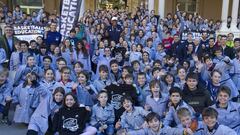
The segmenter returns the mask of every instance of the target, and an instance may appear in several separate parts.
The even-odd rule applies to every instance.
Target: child
[[[44,74],[44,78],[40,83],[42,86],[46,88],[46,90],[47,90],[51,93],[52,93],[54,92],[52,91],[61,85],[59,82],[55,81],[55,77],[53,69],[49,69],[45,70]]]
[[[97,132],[96,128],[89,126],[86,127],[86,124],[89,122],[90,118],[90,112],[85,109],[85,107],[79,107],[79,105],[77,101],[77,98],[71,93],[69,93],[65,95],[63,102],[63,107],[60,108],[58,112],[54,115],[53,120],[53,127],[54,133],[58,133],[61,135],[68,135],[66,134],[78,135],[83,133],[91,135],[93,135]]]
[[[65,91],[65,93],[73,92],[71,91],[73,90],[72,87],[74,83],[70,78],[71,70],[69,67],[64,67],[62,68],[61,69],[61,80],[59,81],[61,86],[64,87]]]
[[[157,46],[156,52],[154,57],[156,61],[157,60],[163,61],[163,59],[166,55],[166,51],[165,53],[164,48],[162,44],[163,43],[159,43]]]
[[[20,43],[21,52],[19,53],[19,57],[20,65],[24,65],[27,64],[27,58],[30,54],[31,55],[29,51],[28,52],[29,43],[27,41],[23,40],[21,41],[20,41],[19,45]]]
[[[53,69],[51,65],[52,63],[52,58],[51,57],[47,55],[48,56],[44,56],[43,59],[43,63],[41,67],[40,66],[41,71],[40,77],[41,75],[41,77],[44,76],[44,72],[48,69]]]
[[[202,86],[199,84],[198,83],[198,75],[195,73],[189,73],[186,78],[186,85],[184,86],[183,93],[183,100],[187,103],[193,107],[196,112],[196,113],[201,114],[201,113],[204,108],[209,106],[212,105],[212,100],[211,100],[209,92]]]
[[[121,71],[119,67],[118,62],[116,59],[114,59],[110,61],[110,66],[111,70],[110,71],[110,76],[109,74],[111,82],[116,83],[117,85],[117,83],[121,78]]]
[[[236,58],[233,59],[233,66],[231,70],[232,72],[231,71],[232,75],[232,79],[238,90],[239,92],[240,90],[240,48],[237,48],[236,51]]]
[[[87,71],[81,71],[78,75],[78,82],[76,90],[76,92],[79,103],[85,105],[83,106],[88,106],[92,107],[96,102],[96,99],[98,91],[95,88],[91,83],[90,84],[89,78],[90,80],[89,75]],[[73,85],[73,89],[75,89],[74,87]]]
[[[60,81],[61,79],[61,73],[60,72],[63,67],[67,66],[67,63],[65,59],[61,57],[57,59],[57,69],[55,71],[55,79],[56,81]]]
[[[99,68],[99,75],[100,77],[93,82],[94,87],[95,87],[98,92],[103,89],[107,86],[111,84],[111,81],[108,76],[109,72],[107,65],[100,65]]]
[[[16,109],[14,115],[14,122],[19,123],[24,123],[28,124],[30,120],[32,114],[36,108],[38,106],[40,97],[38,93],[41,92],[41,88],[42,88],[37,81],[37,74],[34,72],[28,72],[26,75],[26,79],[24,83],[22,83],[14,89],[13,94],[13,103],[17,104]]]
[[[73,48],[73,47],[69,39],[66,39],[63,44],[61,49],[62,57],[66,60],[67,64],[67,66],[72,68],[72,63],[73,63],[75,62],[77,58],[75,54],[76,54],[74,49]]]
[[[221,84],[220,83],[222,73],[218,70],[214,69],[211,73],[211,81],[208,82],[207,87],[208,90],[211,96],[211,97],[212,100],[215,104],[217,100],[217,96],[218,90]]]
[[[101,68],[98,68],[102,65],[106,65],[109,69],[109,62],[110,62],[112,58],[111,57],[111,48],[109,47],[105,47],[104,50],[104,55],[100,55],[99,52],[97,54],[93,55],[92,59],[93,63],[97,64],[96,78],[95,76],[96,80],[99,76],[100,71],[98,70]]]
[[[136,130],[141,129],[144,127],[144,121],[145,123],[144,117],[150,112],[145,111],[142,107],[137,107],[133,105],[133,101],[131,97],[127,96],[122,98],[122,103],[125,110],[122,115],[121,118],[122,119],[118,121],[115,126],[116,129],[121,129],[119,128],[126,129],[128,131]]]
[[[52,54],[50,54],[51,57],[53,62],[52,63],[53,69],[57,69],[57,61],[61,56],[61,52],[59,47],[55,47],[55,48]]]
[[[142,55],[140,51],[139,53],[137,50],[137,46],[134,44],[132,44],[131,49],[132,49],[130,53],[129,60],[129,62],[132,62],[136,60],[139,61],[142,59]]]
[[[141,69],[140,62],[136,60],[131,62],[131,66],[133,67],[133,74],[134,78],[137,78],[137,76],[141,71]],[[136,82],[136,81],[135,80],[135,82]]]
[[[203,124],[202,122],[198,122],[197,120],[192,118],[192,114],[188,108],[182,107],[183,108],[179,108],[176,113],[177,113],[177,116],[181,123],[181,126],[179,123],[178,128],[185,128],[184,135],[192,135],[190,134],[198,135],[202,135],[203,133]]]
[[[0,70],[0,111],[3,115],[2,116],[2,121],[0,122],[5,123],[11,124],[10,123],[10,121],[8,119],[8,114],[10,107],[11,99],[12,101],[11,94],[13,90],[12,84],[10,82],[7,78],[8,76],[8,70],[4,68],[3,68],[1,69]]]
[[[37,66],[36,65],[35,57],[33,55],[29,55],[28,57],[27,55],[27,63],[26,65],[22,65],[18,68],[16,73],[17,73],[14,79],[14,86],[18,86],[20,83],[24,82],[24,81],[26,77],[27,73],[32,72],[36,72],[34,73],[40,74],[40,70],[41,71],[39,67]]]
[[[162,120],[165,116],[166,109],[168,101],[168,96],[164,94],[162,94],[160,90],[160,86],[159,81],[155,80],[152,80],[149,85],[151,91],[151,95],[148,95],[146,98],[146,100],[145,109],[149,111],[150,110],[151,110],[159,115]]]
[[[218,89],[217,96],[217,103],[212,106],[218,113],[219,114],[218,119],[219,124],[222,124],[229,127],[233,129],[239,134],[240,134],[240,104],[230,101],[231,90],[226,86],[222,86]]]
[[[20,45],[19,42],[15,43],[14,45],[16,49],[14,52],[12,52],[10,59],[10,71],[17,71],[18,67],[19,69],[20,63],[19,54],[21,51]]]
[[[140,102],[141,102],[142,105],[144,105],[146,100],[146,97],[149,95],[151,95],[151,92],[149,87],[149,83],[148,83],[146,78],[146,74],[142,72],[140,72],[137,76],[137,88],[141,96],[142,97]]]
[[[77,82],[78,80],[78,75],[82,70],[83,72],[83,64],[80,62],[76,62],[75,64],[74,62],[73,69],[73,76],[72,77],[74,82]]]
[[[222,125],[217,122],[218,116],[218,112],[214,109],[210,107],[206,108],[205,108],[202,113],[203,121],[205,126],[204,127],[204,134],[219,135],[237,135],[237,133],[232,129],[226,126]]]
[[[51,127],[52,122],[53,121],[51,121],[54,114],[58,111],[62,104],[63,99],[65,92],[63,88],[61,87],[56,87],[58,88],[54,89],[53,94],[51,94],[42,100],[39,105],[34,112],[31,118],[28,126],[28,130],[27,135],[33,135],[44,134],[48,131],[47,130],[52,128],[53,127],[49,128],[50,125]]]
[[[162,92],[165,94],[169,95],[169,90],[173,87],[180,87],[175,83],[175,79],[174,76],[170,73],[169,72],[164,76],[163,80],[164,84],[163,82],[163,87],[161,88],[163,88]]]
[[[124,79],[127,74],[133,74],[133,68],[130,66],[124,66],[122,69],[121,78],[118,82],[118,84],[123,84],[124,83]]]
[[[194,113],[195,113],[192,107],[187,104],[187,103],[182,100],[182,90],[180,88],[176,87],[172,87],[169,92],[170,98],[169,109],[167,113],[166,112],[166,116],[163,123],[165,126],[169,126],[174,127],[180,124],[181,123],[177,116],[177,111],[181,108],[186,108],[190,111],[191,117],[194,117]]]
[[[186,69],[182,66],[180,67],[178,67],[177,72],[177,81],[178,79],[177,83],[181,89],[182,91],[186,82],[186,74],[187,76]]]
[[[127,132],[127,135],[160,135],[164,134],[171,135],[182,135],[183,133],[183,129],[174,128],[166,127],[163,126],[160,120],[160,116],[156,113],[153,112],[149,113],[146,117],[146,121],[148,125],[148,126],[149,127],[138,130],[132,131]],[[126,131],[125,132],[126,134]]]
[[[114,128],[113,124],[115,119],[114,110],[113,106],[111,104],[107,103],[108,97],[108,95],[106,91],[100,91],[98,94],[98,102],[97,104],[93,106],[92,111],[91,121],[91,125],[98,129],[98,131],[97,135],[105,135],[105,134],[109,135],[113,135],[114,133]]]
[[[83,42],[84,41],[78,41],[77,44],[75,53],[77,54],[75,54],[77,57],[77,61],[78,61],[82,63],[83,63],[84,67],[82,68],[85,70],[91,71],[91,67],[90,54],[89,55],[88,51],[85,46]]]

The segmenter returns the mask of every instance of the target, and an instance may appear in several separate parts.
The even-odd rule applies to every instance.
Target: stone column
[[[239,9],[239,0],[233,0],[232,11],[232,15],[231,13],[232,18],[231,27],[230,26],[231,31],[240,31],[236,26],[237,26],[238,11]]]
[[[227,31],[228,30],[227,25],[228,10],[229,6],[229,0],[222,0],[222,14],[221,18],[222,22],[222,25],[220,30],[223,31]]]
[[[154,0],[148,0],[148,7],[150,13],[153,9],[154,11]]]
[[[158,12],[160,16],[160,18],[164,18],[165,16],[165,0],[159,0],[158,7]]]

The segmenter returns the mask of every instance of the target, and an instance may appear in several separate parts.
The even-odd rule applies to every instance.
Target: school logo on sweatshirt
[[[116,94],[112,95],[112,98],[111,103],[116,110],[120,109],[122,107],[121,100],[123,96],[119,94]]]
[[[63,123],[63,128],[65,128],[73,132],[78,130],[79,127],[77,123],[77,119],[73,118],[68,118],[64,120]]]

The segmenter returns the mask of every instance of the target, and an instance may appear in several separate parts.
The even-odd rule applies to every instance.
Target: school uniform
[[[115,119],[114,109],[112,105],[107,103],[108,104],[104,107],[101,106],[100,103],[95,104],[92,108],[92,112],[90,124],[98,129],[103,125],[105,124],[109,127],[106,129],[106,133],[111,134],[115,133],[114,132],[114,126],[113,126]]]
[[[191,116],[194,117],[195,112],[193,108],[185,102],[184,101],[180,101],[180,102],[175,108],[173,105],[169,107],[169,109],[163,122],[164,125],[167,126],[175,125],[176,126],[180,124],[181,124],[181,122],[178,117],[177,115],[177,111],[181,108],[186,108],[191,112]]]
[[[16,86],[23,82],[24,82],[25,78],[26,80],[26,75],[31,72],[35,72],[36,74],[40,74],[41,71],[39,67],[34,65],[35,66],[30,67],[27,65],[22,65],[17,69],[16,74],[14,80],[14,86]]]
[[[121,117],[121,128],[126,129],[130,131],[132,130],[136,130],[141,129],[143,124],[145,120],[144,121],[145,116],[150,112],[144,110],[142,107],[139,107],[133,106],[133,111],[131,112],[125,112],[127,111],[123,112],[123,113]]]
[[[23,88],[23,83],[14,89],[13,94],[13,103],[17,103],[16,109],[14,115],[13,121],[17,123],[29,123],[31,116],[34,110],[38,105],[39,101],[39,97],[37,91],[37,89],[33,87],[28,86],[24,87]]]
[[[74,82],[70,80],[66,83],[62,82],[64,81],[59,81],[61,87],[62,86],[64,89],[66,94],[67,93],[72,92],[72,87],[74,83]]]
[[[217,93],[220,87],[220,85],[215,86],[210,80],[207,84],[207,88],[210,94],[211,98],[211,100],[215,103],[217,100]]]
[[[160,128],[158,132],[154,132],[151,128],[144,128],[139,130],[129,131],[128,134],[131,135],[183,135],[183,129],[181,128],[173,128],[160,126]]]
[[[92,60],[93,63],[97,64],[97,69],[95,77],[96,79],[99,78],[99,69],[100,65],[106,65],[107,66],[109,71],[110,71],[110,62],[112,59],[109,55],[109,57],[104,56],[106,55],[98,55],[100,56],[93,55]]]
[[[238,90],[236,86],[232,80],[229,74],[230,72],[230,70],[233,66],[233,62],[231,59],[229,63],[223,62],[223,61],[217,64],[215,64],[217,65],[213,68],[219,70],[222,74],[220,83],[222,84],[220,85],[228,86],[231,90],[231,97],[235,97],[239,95],[239,94]]]
[[[78,100],[80,104],[84,104],[83,105],[92,107],[96,102],[97,100],[97,91],[92,84],[87,84],[87,86],[80,85],[78,86],[76,91],[77,97]],[[85,87],[89,87],[89,89],[87,88]]]
[[[51,93],[55,92],[54,91],[57,87],[61,87],[61,84],[58,82],[54,80],[55,81],[49,82],[48,83],[45,79],[40,82],[40,83],[43,87],[47,88],[45,89],[47,90]]]
[[[110,72],[109,77],[112,83],[115,82],[115,83],[119,82],[119,81],[121,78],[122,74],[120,68],[116,74],[111,71]]]
[[[90,55],[88,54],[87,56],[83,56],[85,55],[81,52],[78,53],[76,51],[73,53],[77,53],[75,55],[78,57],[76,57],[77,59],[76,60],[80,62],[84,65],[83,68],[83,69],[88,71],[92,71],[91,68],[91,64]]]
[[[131,51],[130,54],[129,58],[129,62],[136,61],[134,60],[140,61],[142,58],[142,53],[140,52],[135,52]]]
[[[21,52],[19,53],[19,57],[20,65],[24,65],[27,64],[27,57],[31,55],[31,53],[27,51],[28,52]],[[35,56],[35,60],[38,60],[36,58]]]
[[[140,104],[144,105],[146,101],[146,97],[149,95],[151,95],[151,91],[148,83],[144,84],[146,85],[141,86],[137,85],[137,93],[139,93],[138,98],[138,102],[139,100]]]
[[[10,66],[10,71],[17,71],[18,67],[19,69],[20,64],[19,53],[21,52],[13,52],[11,55],[10,60],[10,64],[9,62]]]
[[[66,60],[67,64],[67,66],[71,68],[72,70],[73,65],[72,67],[72,63],[76,62],[77,58],[75,54],[76,54],[75,51],[71,52],[70,51],[70,50],[66,48],[67,49],[63,52],[62,50],[62,54],[61,52],[63,58]]]
[[[51,64],[54,70],[55,69],[56,71],[57,67],[57,59],[61,57],[62,56],[49,55],[52,59],[52,64]]]
[[[154,60],[158,60],[163,61],[163,59],[166,55],[166,53],[163,49],[163,51],[156,51],[154,58]]]
[[[237,135],[237,133],[232,129],[228,127],[217,123],[214,127],[212,131],[209,131],[208,127],[205,125],[203,131],[202,135]]]
[[[197,125],[196,129],[193,131],[193,135],[205,135],[204,132],[204,125],[202,121],[197,121],[196,119],[192,119],[191,122],[190,128],[192,131],[191,127],[193,124],[195,128],[195,123]],[[186,127],[184,126],[181,124],[180,124],[176,127],[179,129],[183,129]]]
[[[3,64],[7,58],[5,50],[2,48],[0,48],[0,64]]]
[[[240,59],[238,58],[234,58],[233,61],[233,66],[230,71],[230,74],[232,79],[238,90],[240,90]]]
[[[13,90],[12,83],[9,83],[11,82],[7,80],[1,85],[0,86],[0,103],[1,105],[5,105],[6,103],[6,97],[11,97],[11,94]]]
[[[151,109],[151,111],[155,112],[155,113],[159,114],[159,115],[162,120],[165,116],[165,114],[168,102],[168,96],[164,94],[162,94],[158,97],[160,98],[156,101],[153,97],[152,95],[148,95],[146,98],[146,105],[150,105]]]
[[[44,135],[46,133],[49,126],[49,117],[51,117],[52,118],[55,112],[53,112],[61,107],[61,104],[57,104],[54,100],[52,94],[50,94],[43,100],[42,100],[34,112],[31,118],[28,126],[28,130],[33,130],[37,132],[38,132],[39,135]]]
[[[97,91],[98,92],[105,88],[107,86],[111,84],[111,80],[107,79],[108,80],[101,80],[100,78],[98,79],[93,82],[93,85]]]
[[[211,106],[217,110],[219,115],[218,116],[218,120],[219,124],[221,124],[229,127],[233,129],[239,134],[240,134],[240,104],[238,103],[233,102],[229,101],[227,107],[228,108],[221,108],[219,107],[219,103],[213,104],[215,105]]]

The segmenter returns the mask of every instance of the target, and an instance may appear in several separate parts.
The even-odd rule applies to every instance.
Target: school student
[[[100,65],[99,68],[99,78],[96,79],[93,83],[94,86],[98,92],[105,88],[107,86],[111,84],[111,80],[109,78],[109,70],[107,65]]]
[[[179,128],[176,128],[164,127],[160,120],[160,116],[156,113],[153,112],[149,113],[146,117],[146,121],[148,125],[148,127],[138,130],[128,131],[123,131],[128,135],[160,135],[164,134],[171,135],[182,135],[184,130]]]
[[[210,97],[210,95],[208,91],[199,83],[198,75],[195,73],[189,72],[186,78],[186,85],[184,86],[183,93],[183,100],[187,103],[193,107],[196,112],[196,113],[201,114],[202,110],[206,107],[210,106],[213,103]]]
[[[70,93],[67,93],[64,98],[63,103],[63,107],[60,108],[58,112],[54,115],[53,120],[53,129],[54,133],[58,133],[60,135],[80,135],[78,134],[85,135],[95,135],[96,131],[97,131],[96,128],[95,128],[91,126],[87,126],[87,124],[90,120],[90,112],[85,109],[87,108],[83,107],[79,107],[79,105],[77,99],[74,94]]]
[[[70,78],[71,70],[69,67],[62,67],[60,73],[61,71],[61,80],[59,82],[62,87],[64,87],[65,91],[65,93],[73,92],[71,91],[73,90],[72,87],[74,83]]]
[[[47,69],[46,71],[45,69],[44,76],[43,80],[39,83],[44,87],[51,93],[53,93],[55,89],[61,85],[59,82],[55,81],[54,69],[53,71],[53,69]]]
[[[149,85],[151,91],[151,95],[148,95],[146,98],[146,100],[145,109],[149,111],[154,111],[152,112],[158,113],[158,114],[162,120],[165,116],[165,114],[167,106],[168,100],[168,96],[166,94],[162,94],[160,86],[159,81],[155,80],[152,80]]]
[[[81,62],[77,62],[73,64],[73,71],[72,78],[74,79],[71,79],[75,82],[78,82],[78,75],[82,70],[83,72],[83,64]]]
[[[37,78],[37,74],[34,72],[28,72],[26,75],[26,80],[14,89],[13,94],[13,103],[17,104],[14,115],[14,117],[13,121],[17,123],[23,123],[28,124],[30,120],[32,114],[37,107],[40,101],[40,96],[44,95],[44,89],[38,82]],[[45,94],[46,96],[46,93]]]
[[[21,51],[20,45],[18,41],[17,43],[14,44],[14,47],[17,49],[13,52],[12,53],[10,59],[10,64],[9,67],[10,65],[10,70],[13,71],[15,71],[19,68],[20,64],[19,54]]]
[[[145,117],[149,112],[145,110],[141,107],[138,107],[133,105],[133,101],[131,97],[127,96],[125,96],[124,98],[123,96],[122,103],[125,110],[122,115],[119,121],[116,123],[115,128],[118,129],[126,129],[128,131],[136,130],[141,129],[145,126],[145,121],[144,119]]]
[[[177,112],[180,108],[184,108],[183,107],[188,109],[191,114],[191,117],[194,117],[195,112],[193,108],[185,102],[182,99],[182,90],[180,88],[176,87],[172,87],[169,92],[170,98],[169,108],[167,114],[166,112],[166,116],[163,122],[163,123],[165,126],[169,126],[174,127],[180,124],[181,123],[178,117],[177,116]]]
[[[182,107],[183,108],[179,108],[176,113],[177,113],[177,116],[181,123],[176,127],[179,128],[185,128],[184,133],[184,135],[193,135],[191,134],[198,135],[203,135],[203,127],[204,127],[203,123],[194,118],[192,118],[192,114],[188,108]]]
[[[27,73],[32,72],[36,72],[34,73],[40,74],[41,71],[39,67],[37,66],[36,65],[36,61],[34,56],[33,55],[29,55],[28,57],[27,55],[27,63],[26,65],[22,65],[18,68],[16,72],[17,74],[15,75],[14,82],[14,86],[17,86],[23,82],[24,82],[24,81],[26,77]]]
[[[108,100],[108,95],[106,91],[100,91],[98,94],[98,103],[93,106],[92,109],[91,121],[90,124],[96,128],[98,129],[97,135],[113,135],[114,133],[114,125],[115,118],[114,109],[112,105],[107,102]]]
[[[82,104],[83,105],[92,107],[96,102],[97,98],[97,94],[98,92],[90,81],[89,75],[88,71],[81,71],[78,75],[78,84],[76,88],[73,87],[73,89],[76,89],[76,93],[79,104]]]
[[[218,116],[218,120],[219,124],[221,124],[229,127],[233,129],[239,134],[240,134],[240,104],[230,101],[231,90],[226,86],[221,86],[218,91],[217,94],[217,103],[212,106],[214,108],[215,108],[219,115]]]
[[[203,120],[204,124],[204,129],[203,134],[212,135],[237,135],[237,133],[232,129],[228,127],[217,122],[219,114],[218,113],[214,108],[208,107],[209,108],[205,108],[202,113]]]
[[[137,75],[137,91],[139,91],[141,97],[140,102],[140,104],[144,105],[146,101],[146,97],[149,95],[151,95],[151,92],[149,87],[149,83],[147,82],[147,78],[145,73],[141,72]]]
[[[212,101],[215,103],[216,103],[217,99],[217,94],[220,86],[221,86],[220,82],[222,74],[219,70],[214,69],[211,73],[211,79],[212,80],[208,81],[207,86],[207,88],[211,96]]]
[[[116,83],[121,79],[121,71],[119,67],[118,61],[116,59],[112,59],[110,62],[110,67],[111,69],[109,75],[111,82]]]
[[[12,83],[7,79],[8,77],[8,70],[5,68],[1,68],[0,71],[0,113],[2,113],[2,118],[1,123],[10,124],[10,122],[8,118],[9,108],[10,110],[10,104],[12,100],[11,94],[13,90]]]
[[[28,127],[28,130],[27,135],[41,135],[45,134],[48,130],[49,128],[49,132],[51,132],[52,120],[53,116],[59,109],[62,105],[63,98],[65,93],[65,90],[61,87],[56,87],[58,88],[54,89],[53,93],[48,95],[47,97],[42,100],[36,109],[31,117]]]

